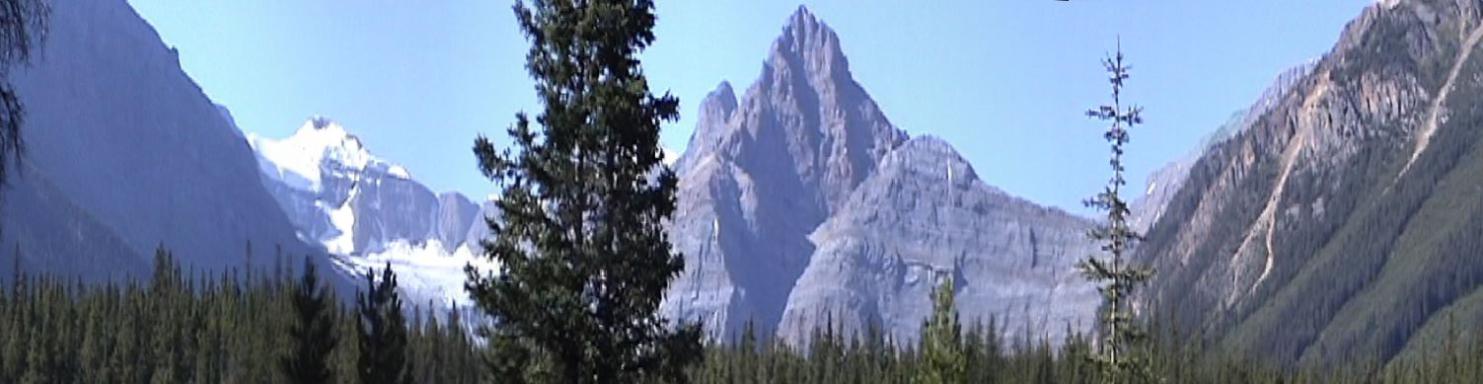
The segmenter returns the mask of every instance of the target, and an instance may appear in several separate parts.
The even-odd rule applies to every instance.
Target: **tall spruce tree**
[[[1086,277],[1098,284],[1103,301],[1098,317],[1100,340],[1092,358],[1098,366],[1104,381],[1121,383],[1128,382],[1146,382],[1151,380],[1149,362],[1141,349],[1147,334],[1136,321],[1130,304],[1135,290],[1153,275],[1152,269],[1136,265],[1128,257],[1131,246],[1142,237],[1129,225],[1128,218],[1130,212],[1128,203],[1120,197],[1120,190],[1126,183],[1122,156],[1130,139],[1129,130],[1142,122],[1142,108],[1137,106],[1125,106],[1122,99],[1122,90],[1130,75],[1119,45],[1116,53],[1104,59],[1103,64],[1112,88],[1110,104],[1101,105],[1086,112],[1086,116],[1109,123],[1103,136],[1110,144],[1112,175],[1103,191],[1085,202],[1087,206],[1106,212],[1106,221],[1089,232],[1089,236],[1100,244],[1105,255],[1090,255],[1078,265]]]
[[[407,328],[401,299],[397,289],[397,278],[388,261],[378,282],[372,270],[368,268],[364,275],[367,291],[359,294],[357,298],[357,311],[360,317],[355,324],[358,332],[359,350],[357,365],[357,374],[360,383],[375,384],[398,384],[411,383],[410,370],[407,365]]]
[[[923,325],[921,333],[920,346],[923,362],[913,382],[919,384],[933,384],[966,383],[968,362],[964,349],[961,328],[955,306],[955,280],[949,275],[933,290],[931,298],[933,306],[933,312]]]
[[[281,372],[290,383],[301,384],[316,384],[329,382],[333,375],[329,360],[339,340],[335,333],[334,304],[333,299],[328,295],[326,287],[319,283],[315,266],[310,258],[305,257],[303,274],[290,293],[292,306],[295,314],[294,322],[290,329],[291,343],[289,354],[281,359],[279,366]]]
[[[491,335],[499,359],[533,359],[537,364],[510,364],[512,360],[497,361],[495,365],[522,372],[501,372],[501,379],[530,378],[528,367],[542,367],[552,379],[566,383],[619,383],[653,380],[684,381],[683,368],[702,356],[697,325],[676,326],[656,313],[667,284],[684,268],[681,256],[673,252],[661,224],[675,209],[676,176],[663,161],[658,139],[661,122],[677,120],[678,99],[667,94],[656,98],[650,91],[637,55],[654,41],[655,8],[652,0],[540,0],[513,6],[519,25],[532,44],[526,62],[544,111],[535,117],[538,127],[522,112],[508,131],[511,149],[499,150],[485,136],[477,139],[474,148],[481,171],[503,189],[497,203],[503,222],[488,222],[493,238],[486,242],[487,256],[499,262],[499,271],[485,274],[469,268],[467,288],[478,304],[497,324]]]

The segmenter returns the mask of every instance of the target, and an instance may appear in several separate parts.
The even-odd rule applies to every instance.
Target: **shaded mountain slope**
[[[181,69],[174,50],[166,47],[153,29],[122,0],[53,1],[48,39],[31,65],[15,71],[13,79],[29,116],[23,132],[28,168],[14,182],[7,205],[18,208],[5,210],[7,241],[19,241],[29,263],[60,273],[102,278],[148,271],[150,259],[140,259],[163,244],[187,267],[208,271],[242,267],[250,260],[259,266],[273,266],[274,249],[281,248],[285,257],[317,253],[295,237],[293,227],[257,179],[253,153],[234,126]],[[66,244],[58,239],[78,237],[91,244]],[[251,242],[256,258],[243,253]]]
[[[1346,27],[1338,43],[1282,100],[1243,133],[1215,147],[1192,166],[1189,177],[1150,232],[1138,255],[1161,271],[1146,297],[1153,315],[1205,333],[1217,349],[1287,364],[1326,364],[1396,356],[1436,314],[1478,290],[1483,264],[1477,262],[1483,209],[1478,200],[1483,187],[1479,153],[1483,63],[1473,54],[1483,17],[1476,2],[1400,1],[1372,5]]]

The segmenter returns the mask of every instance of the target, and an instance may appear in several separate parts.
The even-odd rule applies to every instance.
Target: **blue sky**
[[[1128,155],[1131,182],[1140,187],[1147,173],[1184,153],[1238,109],[1250,103],[1279,71],[1327,52],[1344,26],[1369,0],[1289,1],[1018,0],[1014,1],[806,1],[802,3],[839,34],[854,75],[896,125],[913,135],[939,135],[955,145],[985,181],[1027,199],[1086,214],[1079,201],[1098,190],[1106,175],[1102,125],[1082,117],[1082,111],[1108,98],[1098,60],[1119,41],[1134,67],[1128,97],[1146,108],[1146,124],[1136,131]],[[516,111],[538,111],[523,61],[527,44],[514,25],[508,1],[213,1],[129,0],[169,44],[179,49],[182,65],[212,99],[230,108],[242,129],[270,137],[285,137],[313,114],[339,120],[378,155],[406,166],[417,178],[437,191],[455,190],[478,198],[493,190],[477,171],[470,147],[481,132],[499,141]],[[722,80],[730,80],[740,93],[757,77],[769,46],[799,1],[658,1],[657,43],[643,56],[652,87],[681,97],[682,119],[665,127],[662,140],[668,148],[683,148],[692,130],[698,101]]]

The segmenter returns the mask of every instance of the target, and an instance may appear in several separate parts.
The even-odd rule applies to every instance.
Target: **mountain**
[[[1310,60],[1282,72],[1260,95],[1255,103],[1244,109],[1234,112],[1226,122],[1202,139],[1200,145],[1188,153],[1156,170],[1149,175],[1144,195],[1140,196],[1131,203],[1132,217],[1131,222],[1135,229],[1141,233],[1145,233],[1164,212],[1169,201],[1183,185],[1193,164],[1213,148],[1243,132],[1279,103],[1298,82],[1308,75],[1316,64],[1316,60]]]
[[[1064,297],[1090,289],[1060,278],[1072,274],[1065,260],[1088,243],[1067,233],[1080,233],[1090,223],[1059,211],[1043,209],[983,185],[947,144],[932,138],[911,139],[893,125],[851,74],[836,33],[801,6],[774,42],[759,77],[739,100],[725,81],[701,101],[697,125],[687,148],[674,165],[680,178],[677,209],[669,237],[686,262],[686,271],[673,283],[662,308],[670,317],[701,321],[717,338],[737,334],[749,321],[765,334],[774,333],[794,340],[830,320],[852,326],[876,322],[895,334],[913,336],[929,310],[927,290],[939,272],[960,274],[968,297],[966,319],[992,314],[1012,320],[1009,326],[1028,327],[1022,320],[1039,319],[1054,330],[1087,324],[1059,324],[1062,320],[1079,319],[1094,308],[1088,301]],[[906,234],[934,233],[928,238],[908,238]],[[956,178],[937,171],[951,169],[962,175]],[[1056,304],[1030,298],[1054,298]]]
[[[487,230],[481,217],[491,215],[492,206],[481,207],[463,195],[451,192],[436,194],[413,178],[406,168],[373,155],[359,138],[331,119],[316,116],[308,120],[289,137],[279,140],[248,134],[247,140],[255,152],[261,181],[297,229],[297,235],[307,243],[321,245],[333,255],[338,268],[348,273],[359,274],[369,267],[381,268],[390,262],[399,275],[399,282],[413,295],[415,304],[435,302],[440,305],[467,302],[463,287],[465,265],[492,266],[479,254],[478,241]]]
[[[148,276],[156,247],[169,248],[186,267],[203,272],[240,269],[250,263],[260,268],[274,264],[275,249],[281,249],[284,258],[317,253],[294,236],[294,228],[258,180],[252,151],[219,109],[181,69],[175,50],[165,46],[156,32],[122,0],[51,2],[50,32],[33,62],[11,74],[28,117],[21,134],[26,146],[25,158],[5,189],[0,249],[20,255],[20,268],[93,282]],[[15,263],[5,262],[0,267],[8,271]]]
[[[1483,110],[1477,107],[1483,92],[1483,68],[1475,51],[1483,34],[1483,11],[1477,3],[1399,0],[1373,4],[1346,26],[1337,44],[1270,109],[1239,134],[1210,148],[1190,168],[1188,177],[1149,232],[1136,257],[1160,271],[1143,298],[1148,315],[1204,335],[1211,350],[1265,359],[1281,364],[1330,364],[1377,357],[1383,361],[1426,353],[1448,334],[1450,325],[1483,322],[1483,263],[1476,262],[1483,228],[1483,148]]]
[[[1074,266],[1097,248],[1085,237],[1093,223],[1055,209],[1048,209],[1009,195],[980,181],[972,167],[948,144],[932,136],[913,138],[889,153],[870,176],[855,189],[845,204],[809,236],[817,248],[790,295],[779,331],[789,340],[805,340],[814,327],[833,323],[844,332],[863,332],[872,322],[902,340],[914,340],[924,318],[931,313],[930,293],[942,277],[953,276],[958,313],[966,324],[986,323],[990,314],[1010,332],[1028,332],[1061,340],[1067,331],[1086,331],[1094,320],[1092,311],[1100,302],[1100,296]]]

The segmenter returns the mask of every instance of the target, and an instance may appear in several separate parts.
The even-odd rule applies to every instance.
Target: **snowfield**
[[[447,253],[440,242],[432,240],[419,244],[399,240],[387,244],[383,251],[365,255],[335,256],[336,266],[359,277],[369,268],[379,275],[388,263],[396,274],[399,285],[408,297],[408,305],[424,305],[469,307],[472,303],[464,289],[465,266],[471,266],[483,272],[494,272],[497,268],[497,263],[480,255],[475,255],[469,247],[457,247],[455,253]]]

